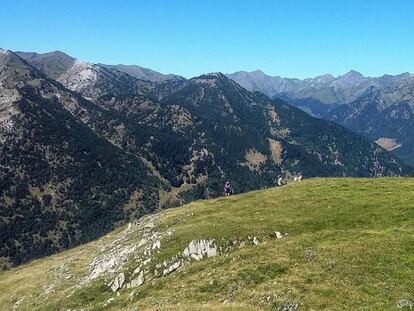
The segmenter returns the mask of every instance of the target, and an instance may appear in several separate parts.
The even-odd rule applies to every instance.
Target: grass
[[[104,238],[48,258],[41,259],[0,274],[0,310],[139,310],[282,310],[287,303],[298,304],[298,310],[394,310],[399,299],[414,300],[414,178],[384,178],[380,179],[313,179],[283,187],[253,192],[220,199],[198,201],[182,207],[162,212],[156,225],[158,230],[175,229],[173,236],[161,241],[161,249],[155,259],[154,264],[181,253],[192,239],[213,238],[221,248],[232,246],[230,250],[219,256],[192,263],[165,277],[155,279],[136,289],[132,297],[132,289],[122,289],[118,297],[106,287],[107,280],[99,279],[68,294],[67,288],[74,285],[86,271],[86,265],[98,252],[99,243],[116,239],[123,229],[119,229]],[[70,264],[63,265],[73,277],[63,280],[53,292],[44,295],[48,282],[59,276],[62,263],[72,257]],[[288,233],[283,239],[274,239],[273,231]],[[115,296],[115,303],[103,307],[105,300]],[[258,238],[259,245],[253,245],[252,237]],[[140,237],[130,237],[131,244]]]

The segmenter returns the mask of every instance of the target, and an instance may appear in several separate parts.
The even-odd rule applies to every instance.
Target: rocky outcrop
[[[127,284],[127,288],[132,288],[140,286],[144,284],[145,280],[145,278],[144,271],[140,271],[137,277],[133,279]]]
[[[163,271],[162,275],[165,276],[175,271],[179,268],[180,268],[181,264],[182,264],[181,260],[177,260],[177,261],[169,265],[166,265],[166,267]]]
[[[404,309],[402,308],[412,310],[414,305],[412,301],[406,299],[402,299],[397,302],[397,308],[400,309]]]
[[[183,256],[193,259],[197,260],[201,260],[204,257],[213,257],[217,255],[217,248],[214,243],[214,240],[194,240],[190,242],[190,243],[186,248],[183,253]]]
[[[282,233],[278,231],[274,231],[274,235],[276,239],[282,239],[283,238],[283,234]]]
[[[125,281],[125,277],[124,273],[120,273],[110,284],[111,289],[115,292],[123,287]]]

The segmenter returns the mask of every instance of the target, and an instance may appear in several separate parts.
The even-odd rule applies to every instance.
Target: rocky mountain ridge
[[[366,91],[363,95],[353,102],[349,104],[337,107],[331,111],[326,117],[330,119],[370,138],[378,143],[398,156],[405,162],[414,166],[414,141],[412,138],[414,134],[414,83],[408,82],[402,85],[402,83],[383,89],[372,88]]]
[[[58,83],[50,79],[10,51],[0,55],[0,155],[0,225],[1,237],[0,258],[1,268],[20,263],[35,257],[43,256],[97,237],[115,227],[116,223],[124,221],[128,214],[141,214],[158,207],[157,202],[158,193],[157,178],[150,175],[148,169],[139,158],[130,155],[94,132],[98,127],[103,135],[107,122],[104,111],[79,95],[68,90]],[[142,202],[146,201],[145,207],[137,201],[127,213],[124,209],[127,202],[136,196]]]
[[[301,80],[297,79],[286,79],[278,77],[270,77],[259,71],[249,73],[241,72],[228,75],[247,89],[259,91],[272,98],[276,97],[284,99],[290,103],[316,116],[339,123],[355,132],[366,136],[391,151],[402,159],[407,164],[414,165],[414,155],[412,129],[414,122],[412,104],[414,97],[412,90],[414,83],[414,75],[406,73],[394,76],[386,74],[381,77],[365,77],[358,72],[352,71],[342,76],[334,77],[330,74],[310,79]]]
[[[396,76],[388,75],[384,75],[380,77],[366,77],[353,69],[346,74],[335,77],[329,74],[301,80],[294,78],[283,78],[279,76],[269,76],[259,70],[251,72],[241,71],[226,75],[250,91],[257,91],[261,92],[270,98],[285,98],[293,101],[292,104],[302,107],[315,115],[323,115],[330,106],[335,106],[352,102],[367,90],[373,87],[378,88],[385,88],[397,83],[405,83],[408,81],[414,81],[414,76],[406,72]],[[318,111],[316,105],[325,105],[324,111]],[[310,100],[316,106],[312,109]]]

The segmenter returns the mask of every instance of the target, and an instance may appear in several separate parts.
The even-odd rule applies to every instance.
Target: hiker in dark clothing
[[[233,189],[230,184],[229,181],[226,181],[224,186],[223,193],[224,191],[224,196],[231,196],[229,195],[233,194]]]

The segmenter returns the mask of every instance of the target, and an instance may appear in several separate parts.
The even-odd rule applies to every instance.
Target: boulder
[[[293,311],[298,309],[299,305],[296,303],[285,303],[283,307],[282,311]]]
[[[120,273],[111,283],[111,288],[113,292],[114,292],[122,288],[125,281],[125,277],[124,273]]]
[[[183,253],[183,256],[191,258],[191,259],[200,260],[204,257],[212,257],[217,256],[217,248],[214,244],[214,240],[194,240],[189,243],[189,244],[185,249]]]
[[[141,271],[137,277],[132,280],[127,284],[127,288],[132,288],[140,286],[145,283],[145,278],[144,271]]]
[[[115,302],[115,298],[109,298],[104,305],[104,307],[105,307]]]
[[[165,276],[169,274],[178,269],[181,265],[181,260],[179,260],[170,265],[166,267],[163,271],[163,276]]]
[[[274,231],[274,234],[277,239],[282,239],[283,238],[283,234],[282,233],[278,231]]]
[[[412,310],[414,305],[412,301],[406,299],[402,299],[397,302],[397,308],[400,309],[405,308],[411,310]]]
[[[155,228],[155,224],[152,222],[150,222],[144,225],[144,230],[148,231],[146,232],[150,231]]]
[[[161,244],[160,240],[158,240],[153,244],[152,249],[153,250],[160,249]]]
[[[142,264],[136,268],[133,272],[133,275],[135,275],[139,273],[140,272],[141,272],[143,264],[142,266]]]
[[[170,236],[172,236],[174,234],[175,230],[171,228],[170,227],[167,231],[167,235]]]

